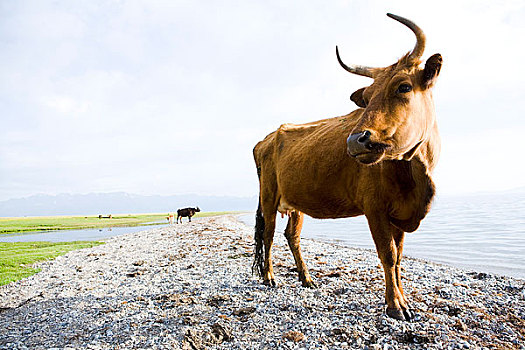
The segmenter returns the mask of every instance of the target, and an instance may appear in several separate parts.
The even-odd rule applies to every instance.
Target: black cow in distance
[[[177,212],[177,223],[179,223],[179,217],[180,219],[180,223],[182,223],[182,217],[187,217],[189,218],[189,222],[191,222],[191,217],[195,215],[196,212],[200,212],[200,211],[199,207],[194,208],[188,207],[189,208],[178,209]]]

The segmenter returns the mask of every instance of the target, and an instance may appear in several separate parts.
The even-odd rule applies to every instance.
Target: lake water
[[[156,228],[161,225],[146,225],[148,226],[119,227],[92,229],[70,230],[48,231],[31,232],[22,234],[6,234],[0,235],[0,242],[23,242],[42,241],[57,242],[80,241],[91,241],[100,240],[111,237]]]
[[[404,255],[488,273],[492,273],[525,279],[525,193],[507,193],[503,195],[475,195],[463,197],[445,197],[436,199],[430,212],[416,232],[406,234],[405,239]],[[328,241],[335,241],[348,246],[373,249],[375,248],[366,220],[364,216],[352,218],[317,220],[306,216],[301,237],[313,238]],[[277,232],[283,233],[288,218],[281,219],[278,214]],[[241,220],[250,226],[254,225],[254,214],[240,216]]]

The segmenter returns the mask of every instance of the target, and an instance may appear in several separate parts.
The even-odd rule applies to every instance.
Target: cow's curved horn
[[[372,78],[374,77],[373,72],[374,68],[365,66],[355,65],[348,66],[344,63],[342,61],[339,55],[338,48],[336,45],[336,54],[339,64],[346,70],[351,73],[355,74]]]
[[[387,13],[387,16],[403,24],[412,30],[415,35],[417,40],[416,44],[414,48],[408,57],[409,61],[415,61],[419,59],[423,54],[425,47],[426,38],[421,28],[419,28],[416,24],[409,20],[405,18],[389,13]]]

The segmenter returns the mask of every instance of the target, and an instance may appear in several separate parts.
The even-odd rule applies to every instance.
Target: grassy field
[[[34,231],[80,229],[111,227],[117,227],[165,224],[167,214],[129,214],[127,215],[116,215],[111,218],[100,218],[96,216],[68,216],[0,218],[0,234],[28,232]],[[91,247],[104,243],[93,241],[89,242],[78,241],[74,242],[60,242],[56,243],[46,242],[34,242],[0,243],[0,285],[4,285],[14,281],[36,274],[39,270],[32,267],[35,262],[52,259],[73,250]],[[204,212],[198,213],[194,217],[205,217],[236,213],[234,212]],[[187,218],[182,218],[186,222]]]
[[[32,275],[40,271],[36,269],[30,266],[36,262],[55,258],[72,250],[87,248],[102,244],[102,242],[87,242],[77,241],[75,242],[61,242],[57,243],[45,242],[36,242],[0,243],[0,285],[4,285],[9,283]]]
[[[101,219],[97,216],[65,216],[43,217],[22,217],[0,218],[0,234],[29,232],[34,231],[57,230],[80,229],[112,227],[119,227],[134,226],[164,224],[167,223],[167,212],[160,214],[132,214],[116,215],[111,218],[103,218]],[[202,213],[197,213],[196,217],[212,216],[224,214],[228,212],[206,212]],[[182,220],[186,221],[187,217]]]

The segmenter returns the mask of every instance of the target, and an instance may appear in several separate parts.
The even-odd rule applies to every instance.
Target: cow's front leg
[[[405,295],[402,287],[401,264],[403,248],[405,232],[398,229],[394,228],[393,235],[396,246],[397,252],[397,259],[395,269],[397,286],[402,295],[406,305],[409,306],[408,300]],[[407,312],[411,312],[408,309]]]
[[[410,320],[412,317],[405,299],[402,288],[399,288],[401,280],[399,261],[401,255],[398,251],[397,245],[394,236],[399,233],[398,229],[391,225],[387,217],[378,216],[371,216],[367,215],[369,226],[376,246],[377,252],[383,267],[385,275],[385,282],[386,290],[385,295],[387,306],[386,312],[388,316],[400,320]]]

